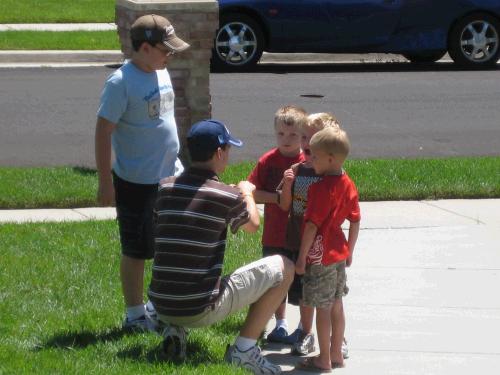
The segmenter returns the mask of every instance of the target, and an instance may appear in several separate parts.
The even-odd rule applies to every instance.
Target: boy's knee
[[[283,265],[283,282],[289,284],[289,285],[293,282],[295,271],[295,264],[289,259],[283,256],[282,255]]]
[[[333,310],[340,312],[343,311],[343,299],[340,297],[335,299],[333,305]]]

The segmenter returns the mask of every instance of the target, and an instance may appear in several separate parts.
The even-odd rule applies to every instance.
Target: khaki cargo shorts
[[[214,305],[208,308],[204,312],[194,316],[181,317],[173,316],[165,316],[159,315],[160,320],[172,324],[189,328],[206,327],[224,319],[229,315],[238,311],[256,302],[271,288],[280,285],[283,280],[283,262],[282,257],[278,255],[274,255],[260,259],[236,270],[231,274],[221,280],[221,286],[224,289],[217,299]]]
[[[322,265],[310,265],[306,266],[306,271],[303,278],[303,305],[323,308],[327,308],[332,305],[335,300],[343,297],[346,293],[346,280],[345,261],[344,261],[326,266]]]

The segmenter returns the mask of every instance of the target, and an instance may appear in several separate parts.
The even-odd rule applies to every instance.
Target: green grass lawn
[[[0,0],[0,23],[105,23],[114,22],[115,0],[13,0]]]
[[[0,0],[0,23],[114,23],[115,11],[115,0],[16,0]],[[0,50],[120,50],[120,45],[116,31],[92,31],[56,32],[10,31],[0,32]]]
[[[235,339],[246,313],[241,312],[210,328],[191,330],[188,341],[188,357],[186,363],[178,365],[167,362],[161,352],[161,337],[154,334],[126,334],[120,329],[124,311],[118,274],[119,254],[118,229],[115,221],[78,222],[77,223],[0,225],[0,336],[0,374],[215,374],[226,375],[244,373],[224,364],[223,357],[226,345]],[[228,273],[240,266],[260,257],[260,233],[252,235],[239,233],[235,236],[229,235],[224,272]],[[145,286],[149,283],[150,272],[146,272]]]
[[[346,169],[357,185],[361,201],[472,198],[500,198],[500,157],[482,157],[477,158],[424,159],[349,160],[346,165]],[[0,168],[0,208],[59,208],[96,206],[97,179],[95,171],[87,169],[66,167],[56,168],[5,168]],[[235,183],[247,177],[254,165],[253,161],[239,164],[230,165],[221,177],[226,183]]]
[[[80,31],[60,32],[42,31],[38,32],[30,31],[6,31],[0,33],[0,50],[120,50],[120,46],[117,31]]]

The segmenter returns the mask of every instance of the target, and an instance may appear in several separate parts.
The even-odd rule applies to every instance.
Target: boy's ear
[[[215,153],[218,159],[221,159],[223,154],[223,151],[221,147],[218,147]]]
[[[144,52],[149,53],[153,47],[147,42],[145,40],[141,45],[139,49],[139,51],[143,51]]]

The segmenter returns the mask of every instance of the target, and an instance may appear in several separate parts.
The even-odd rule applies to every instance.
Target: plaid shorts
[[[313,307],[326,308],[332,305],[335,300],[344,297],[346,290],[346,280],[345,261],[343,261],[326,266],[324,265],[309,265],[306,267],[306,271],[303,277],[303,301],[304,305]]]

